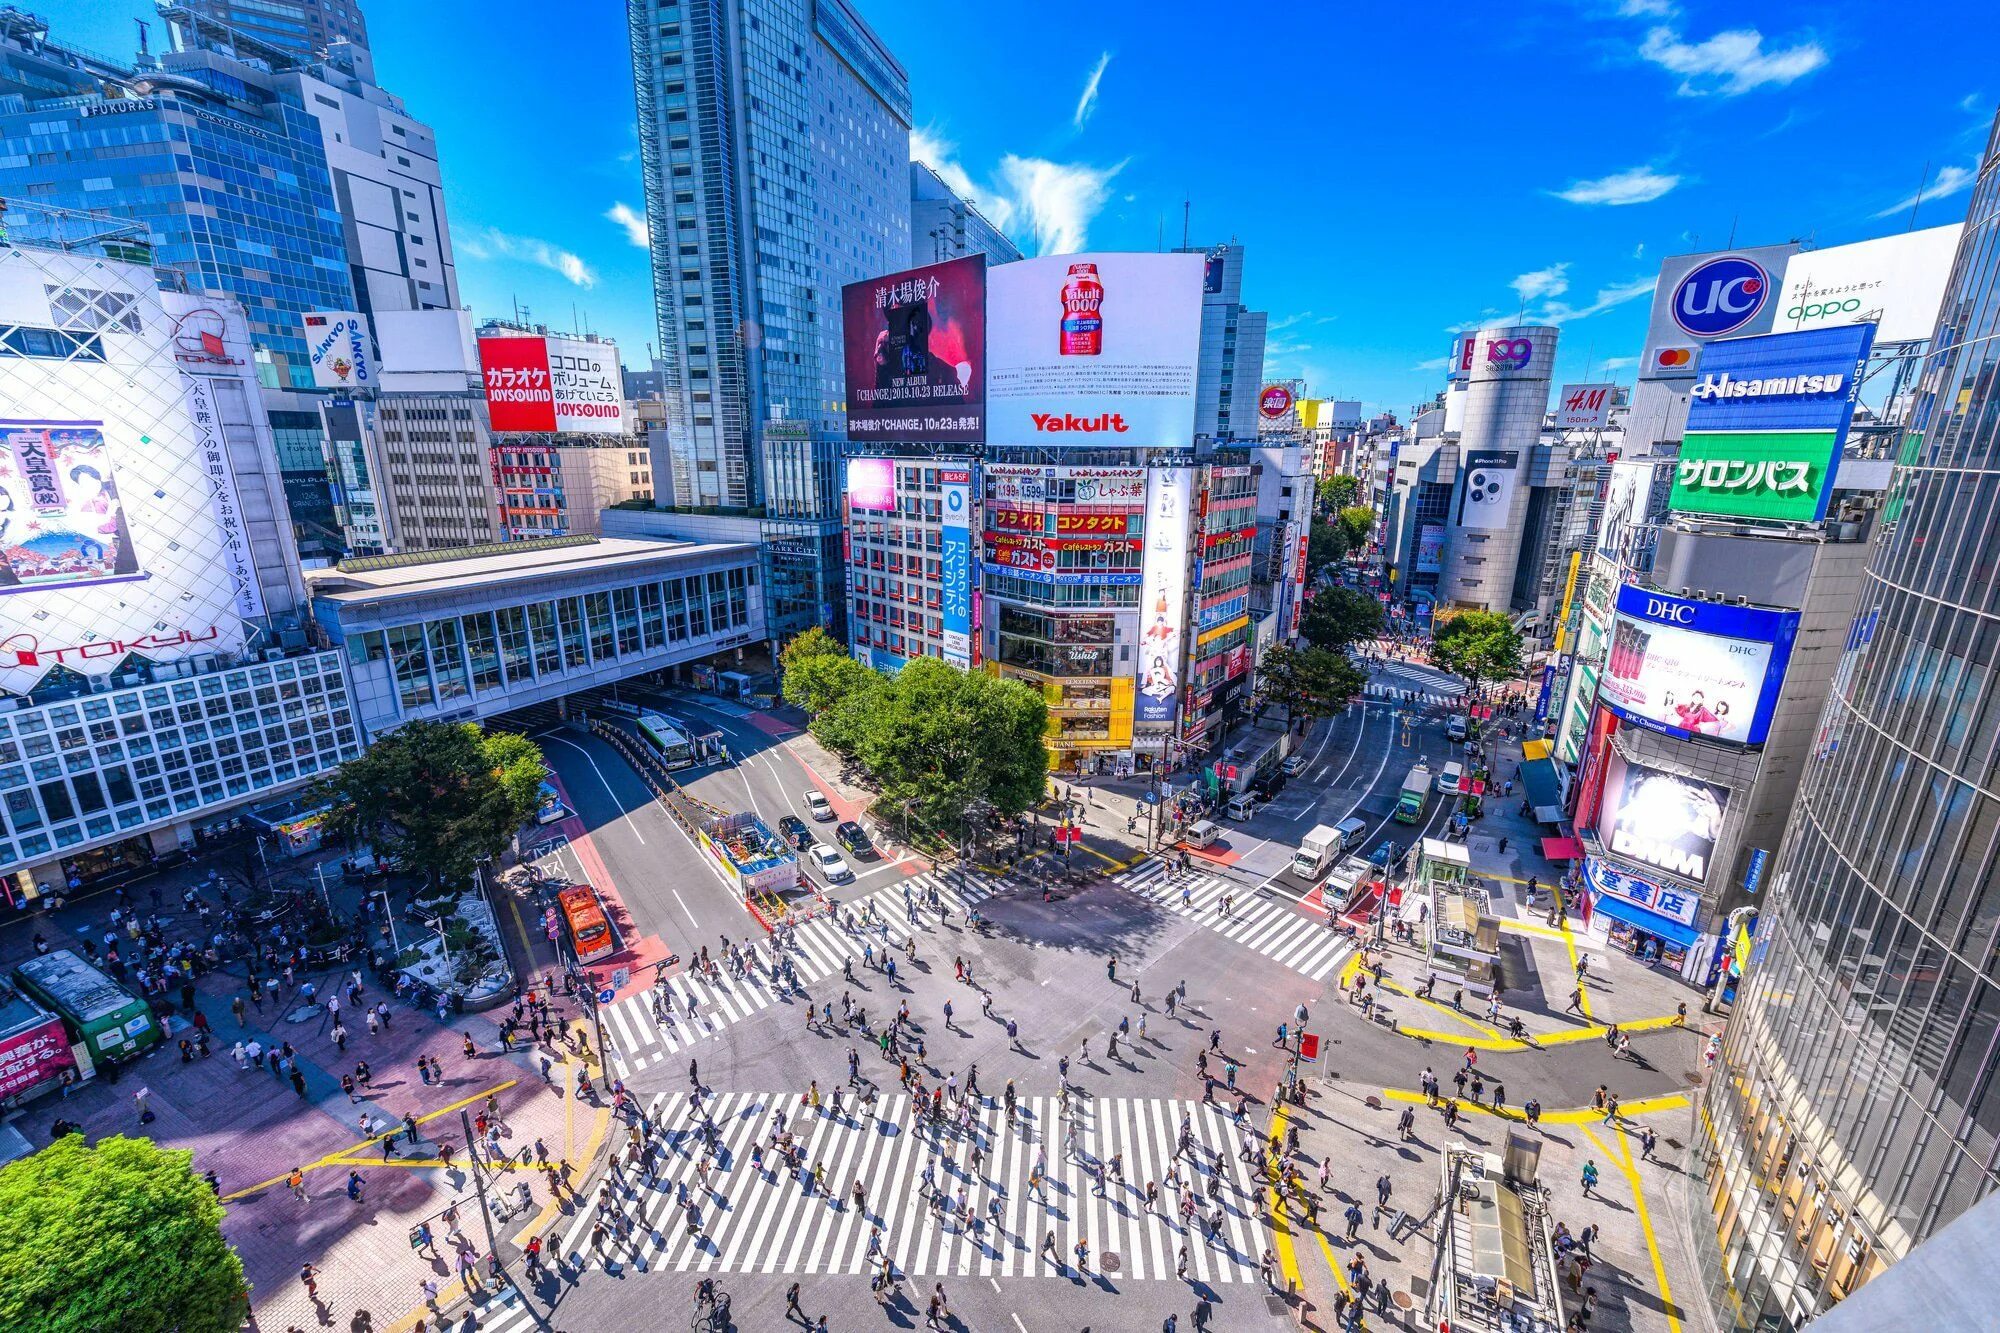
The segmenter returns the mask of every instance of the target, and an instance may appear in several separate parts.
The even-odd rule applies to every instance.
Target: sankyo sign
[[[1781,431],[1777,432],[1690,432],[1684,439],[1669,502],[1669,510],[1803,523],[1823,519],[1837,434],[1829,431]]]

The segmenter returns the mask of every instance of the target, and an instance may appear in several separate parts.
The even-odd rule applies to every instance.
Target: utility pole
[[[461,1107],[459,1114],[466,1145],[466,1153],[480,1207],[489,1253],[497,1258],[498,1251],[492,1216],[487,1197],[486,1184],[470,1113]]]

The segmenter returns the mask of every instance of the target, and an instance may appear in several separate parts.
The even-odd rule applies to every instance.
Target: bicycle
[[[727,1292],[716,1290],[711,1300],[705,1302],[697,1297],[697,1308],[690,1326],[694,1333],[728,1333],[733,1327],[730,1316],[731,1298]]]

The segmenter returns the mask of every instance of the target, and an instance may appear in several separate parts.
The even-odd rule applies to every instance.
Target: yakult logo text
[[[1067,433],[1071,432],[1092,433],[1125,433],[1129,428],[1122,414],[1107,412],[1091,417],[1080,417],[1074,414],[1030,413],[1031,421],[1037,430],[1046,433]]]

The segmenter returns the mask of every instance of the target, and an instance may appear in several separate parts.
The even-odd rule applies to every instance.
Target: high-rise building
[[[1437,600],[1442,604],[1505,613],[1513,601],[1528,512],[1534,489],[1532,470],[1546,412],[1558,330],[1544,326],[1486,328],[1475,334],[1459,444],[1462,464],[1450,514],[1443,562],[1437,586]]]
[[[302,59],[313,58],[335,42],[344,41],[366,48],[368,41],[365,19],[356,0],[187,0],[174,6],[191,20],[205,20],[249,36]]]
[[[1995,1190],[2000,1088],[1993,1077],[2000,1031],[2000,950],[1996,950],[2000,719],[1991,682],[2000,571],[1993,558],[2000,448],[2000,330],[1990,292],[2000,276],[2000,122],[1995,123],[1972,196],[1970,215],[1879,521],[1881,526],[1783,841],[1762,878],[1768,889],[1694,1147],[1713,1215],[1697,1227],[1704,1276],[1727,1328],[1789,1330],[1803,1326]]]
[[[1245,248],[1234,243],[1202,248],[1185,248],[1175,252],[1205,255],[1200,368],[1197,390],[1195,435],[1199,438],[1254,441],[1259,432],[1258,401],[1261,389],[1268,314],[1249,310],[1240,303]]]
[[[1021,251],[968,200],[955,193],[930,165],[915,160],[910,163],[910,206],[911,266],[919,267],[975,253],[986,254],[989,265],[1021,259]]]
[[[838,488],[845,419],[840,290],[845,283],[903,267],[910,252],[908,146],[911,106],[906,72],[846,0],[752,11],[740,0],[629,0],[628,13],[666,409],[667,470],[656,470],[661,498],[678,507],[764,508],[768,625],[779,638],[814,624],[837,625],[842,615]]]

